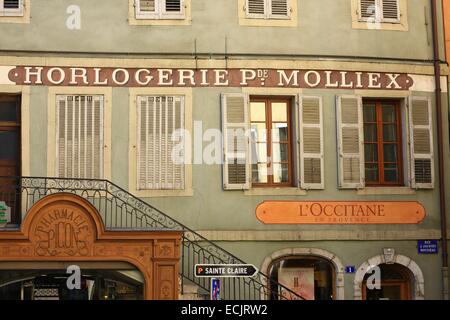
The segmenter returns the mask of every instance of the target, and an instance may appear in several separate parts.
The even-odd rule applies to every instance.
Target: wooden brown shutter
[[[344,95],[337,97],[337,118],[338,140],[339,178],[339,188],[364,188],[364,158],[363,129],[362,106],[362,98],[357,96]]]
[[[184,98],[179,96],[138,96],[137,103],[137,178],[137,190],[177,190],[184,189],[184,164],[176,161],[172,157],[172,152],[175,144],[172,140],[174,132],[185,129],[184,116]]]
[[[434,159],[433,142],[432,119],[431,103],[428,97],[411,97],[409,104],[410,139],[411,163],[411,184],[413,188],[430,189],[434,187]]]
[[[323,122],[322,97],[317,97],[299,96],[300,106],[299,114],[300,118],[300,168],[301,172],[300,177],[300,184],[303,189],[324,189],[324,158],[323,135]]]
[[[75,178],[98,179],[103,178],[103,121],[104,113],[103,96],[65,95],[57,95],[57,165],[56,172],[58,177]]]
[[[250,165],[249,142],[248,131],[249,127],[248,110],[248,96],[244,94],[222,94],[222,124],[223,146],[223,185],[225,190],[242,190],[250,188]]]

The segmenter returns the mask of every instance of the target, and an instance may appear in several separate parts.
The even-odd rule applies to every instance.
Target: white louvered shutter
[[[162,14],[161,18],[172,19],[183,18],[184,14],[184,0],[161,0],[162,2],[163,7]]]
[[[429,99],[425,97],[410,97],[409,104],[410,141],[411,161],[411,184],[413,188],[430,189],[434,187],[434,161],[432,123],[432,117],[431,104]]]
[[[364,148],[363,129],[362,106],[362,98],[357,96],[344,95],[342,96],[337,96],[337,119],[338,141],[339,177],[339,188],[364,188]]]
[[[248,17],[259,18],[265,18],[267,13],[266,6],[266,0],[246,0],[247,2],[246,8],[247,14]]]
[[[290,10],[288,2],[290,0],[268,0],[270,5],[267,6],[270,8],[270,18],[279,18],[277,19],[288,18],[290,15]]]
[[[323,134],[323,118],[322,97],[317,97],[299,96],[300,108],[299,112],[300,120],[300,169],[301,167],[300,184],[303,189],[324,189],[324,157]]]
[[[184,108],[184,97],[178,96],[138,96],[137,103],[137,190],[177,190],[184,189],[185,185],[185,174],[184,163],[172,158],[172,153],[176,144],[182,142],[172,141],[173,135],[176,131],[180,132],[185,129]]]
[[[382,21],[385,22],[397,23],[400,22],[400,15],[399,0],[380,0],[381,9],[382,15]]]
[[[23,16],[24,12],[24,7],[23,0],[0,0],[0,16]]]
[[[244,94],[222,94],[222,123],[223,145],[223,184],[225,190],[245,190],[250,188],[250,168],[249,139],[248,132],[249,128],[248,109],[248,96]]]
[[[103,151],[104,147],[103,138],[103,130],[104,108],[103,96],[67,95],[58,95],[56,99],[57,106],[56,110],[57,114],[57,165],[56,172],[58,177],[73,178],[98,179],[103,178]]]
[[[359,18],[362,20],[366,20],[371,19],[375,20],[377,16],[377,1],[375,0],[359,0]]]

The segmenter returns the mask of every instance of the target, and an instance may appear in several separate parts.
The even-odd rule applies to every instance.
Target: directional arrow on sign
[[[223,265],[201,264],[196,264],[195,267],[195,276],[198,277],[252,277],[257,274],[259,270],[255,266],[251,264],[236,264],[232,265],[228,264]]]

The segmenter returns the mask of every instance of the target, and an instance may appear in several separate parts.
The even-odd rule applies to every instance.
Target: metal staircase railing
[[[95,206],[102,217],[106,229],[142,229],[154,231],[175,230],[183,232],[180,271],[181,280],[186,279],[205,290],[210,292],[210,282],[208,278],[195,278],[194,269],[195,264],[245,264],[243,261],[189,228],[111,182],[106,180],[54,178],[42,177],[0,177],[0,201],[5,201],[11,209],[11,216],[20,216],[20,212],[27,212],[38,201],[47,195],[64,192],[76,194],[86,199]],[[243,300],[290,299],[303,300],[303,298],[288,288],[275,281],[260,271],[253,278],[222,278],[221,298],[225,300]],[[21,222],[16,220],[16,224]]]

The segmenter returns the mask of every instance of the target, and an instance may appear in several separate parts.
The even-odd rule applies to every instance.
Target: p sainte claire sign
[[[272,87],[305,88],[354,89],[408,90],[414,83],[412,77],[404,73],[363,72],[330,70],[273,69],[185,69],[149,68],[66,67],[52,66],[12,66],[0,68],[7,73],[6,78],[17,85],[71,86],[146,87]]]
[[[256,215],[259,220],[265,224],[418,224],[426,217],[425,209],[419,202],[411,201],[394,201],[388,202],[384,201],[380,202],[374,201],[342,201],[338,202],[326,201],[315,202],[311,201],[265,201],[256,208]]]

